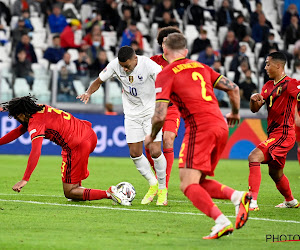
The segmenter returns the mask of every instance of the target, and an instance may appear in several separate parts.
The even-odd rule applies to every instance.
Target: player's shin
[[[167,162],[166,173],[166,186],[168,189],[168,185],[169,181],[172,168],[172,167],[174,160],[174,152],[173,148],[167,148],[169,149],[164,149],[163,152]]]
[[[157,184],[157,180],[155,177],[155,176],[152,171],[148,161],[146,157],[145,157],[143,153],[141,156],[134,158],[131,157],[131,158],[136,166],[137,169],[140,173],[148,182],[150,186],[156,185]]]
[[[290,187],[288,178],[284,175],[283,174],[279,180],[275,182],[276,186],[279,191],[284,197],[286,202],[292,201],[294,198],[292,194],[291,188]]]
[[[167,163],[164,154],[162,154],[157,158],[152,158],[154,162],[154,166],[155,168],[158,181],[159,187],[157,188],[162,189],[166,188],[166,167]]]
[[[249,191],[251,192],[253,199],[253,200],[257,200],[259,190],[261,182],[261,174],[260,163],[258,162],[249,162],[249,180],[248,178],[249,184]]]

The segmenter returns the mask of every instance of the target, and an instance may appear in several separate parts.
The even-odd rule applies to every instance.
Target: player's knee
[[[72,199],[72,196],[70,191],[68,190],[64,190],[64,192],[65,198],[70,199]]]
[[[167,136],[163,138],[163,148],[167,149],[168,148],[173,148],[174,139],[170,136]]]
[[[182,182],[180,184],[180,189],[182,192],[183,194],[185,191],[185,190],[187,187],[186,183]]]

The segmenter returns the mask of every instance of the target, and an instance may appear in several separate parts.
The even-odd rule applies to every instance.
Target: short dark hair
[[[181,31],[176,27],[172,26],[169,26],[165,27],[159,30],[157,37],[157,41],[160,46],[162,46],[163,41],[165,37],[166,37],[170,34],[175,33],[181,33]]]
[[[121,62],[125,62],[130,59],[135,55],[135,52],[132,47],[128,46],[124,46],[122,47],[121,47],[118,53],[118,60]]]
[[[280,61],[283,65],[285,65],[287,61],[287,59],[284,53],[277,51],[276,52],[272,52],[267,56],[272,58],[272,60],[276,60]]]
[[[60,37],[59,35],[54,35],[52,39],[53,40],[57,38],[61,38]]]
[[[31,118],[31,115],[36,113],[44,108],[44,105],[40,105],[36,103],[38,99],[31,95],[27,96],[26,96],[15,98],[7,102],[1,103],[0,106],[2,106],[4,111],[8,112],[8,116],[11,117],[9,118],[14,117],[14,118],[20,114],[28,114]]]
[[[183,34],[181,33],[173,33],[168,35],[166,40],[165,41],[166,46],[172,50],[177,50],[186,49],[187,47],[187,41]]]

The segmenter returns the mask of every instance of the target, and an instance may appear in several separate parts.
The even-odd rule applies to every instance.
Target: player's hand
[[[149,145],[155,140],[149,135],[148,134],[145,138],[145,139],[144,143],[146,148],[149,148]]]
[[[240,115],[238,114],[228,113],[226,116],[227,122],[229,127],[234,127],[236,123],[238,125],[240,121]]]
[[[91,94],[90,94],[86,92],[85,93],[77,96],[76,99],[79,99],[86,104],[87,104],[88,100],[89,101]]]
[[[254,95],[253,93],[250,99],[252,102],[260,102],[260,100],[263,104],[264,102],[263,96],[259,93],[255,93]]]
[[[20,192],[23,187],[27,184],[27,181],[23,180],[20,181],[14,185],[12,189],[16,192]]]

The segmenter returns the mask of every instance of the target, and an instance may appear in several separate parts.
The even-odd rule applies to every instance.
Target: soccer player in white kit
[[[115,77],[122,83],[122,97],[125,119],[124,123],[125,127],[126,140],[129,147],[130,155],[137,169],[148,182],[150,187],[147,193],[141,201],[142,204],[149,204],[153,199],[158,193],[157,205],[167,205],[166,170],[166,160],[161,150],[162,131],[159,132],[153,144],[149,148],[151,156],[154,162],[154,166],[156,171],[157,179],[154,174],[147,159],[143,153],[143,143],[146,135],[151,133],[151,119],[154,113],[155,107],[155,80],[158,73],[162,70],[161,67],[149,58],[144,56],[137,56],[132,48],[128,46],[124,46],[119,50],[117,58],[110,62],[104,70],[100,72],[99,77],[93,82],[85,93],[76,97],[87,104],[91,95],[98,90],[101,84],[110,78]]]

